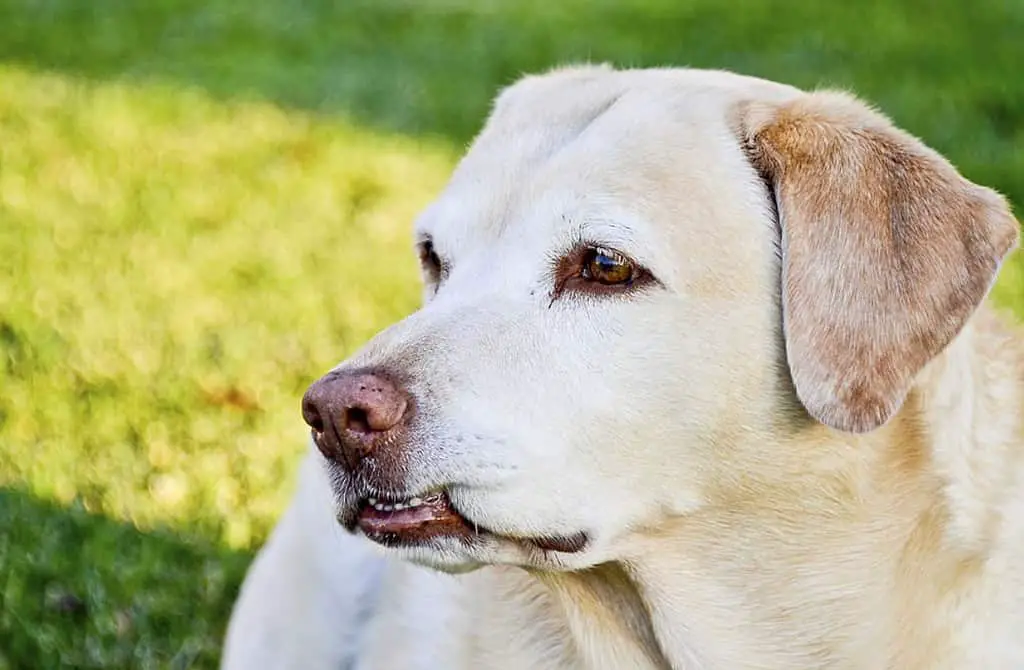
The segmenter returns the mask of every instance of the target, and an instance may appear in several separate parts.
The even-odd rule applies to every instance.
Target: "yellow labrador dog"
[[[967,670],[1024,668],[1024,363],[1018,338],[983,303],[1005,257],[1018,243],[1018,225],[1001,196],[964,179],[947,161],[861,102],[841,92],[810,92],[726,72],[679,69],[622,71],[588,65],[525,78],[500,94],[486,126],[415,230],[425,279],[426,304],[309,387],[302,408],[316,445],[304,467],[299,493],[248,574],[227,635],[225,669],[405,669]]]

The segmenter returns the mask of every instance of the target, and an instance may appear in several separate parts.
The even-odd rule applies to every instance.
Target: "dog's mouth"
[[[356,518],[356,526],[372,541],[388,547],[418,545],[445,538],[453,539],[468,543],[485,531],[474,526],[452,506],[448,494],[442,491],[420,497],[416,496],[402,499],[385,499],[370,497],[359,502]]]
[[[549,536],[533,538],[512,537],[499,535],[469,520],[453,506],[447,491],[438,491],[426,495],[403,498],[388,498],[367,497],[358,502],[354,525],[369,539],[385,547],[402,547],[421,546],[444,540],[454,540],[467,545],[486,537],[497,537],[531,545],[541,550],[568,553],[578,553],[587,545],[589,538],[585,531],[566,536]]]

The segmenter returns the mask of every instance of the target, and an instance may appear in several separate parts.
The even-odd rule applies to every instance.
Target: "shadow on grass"
[[[439,135],[461,145],[477,130],[495,90],[523,73],[583,59],[633,66],[670,64],[733,69],[809,87],[823,84],[850,87],[880,104],[900,122],[952,157],[974,178],[1002,190],[1024,204],[1024,162],[1014,157],[1024,144],[1024,80],[1018,74],[1024,54],[1024,4],[993,0],[966,3],[959,0],[870,0],[860,3],[810,3],[799,0],[621,0],[617,1],[379,0],[270,0],[245,4],[230,0],[154,0],[147,2],[56,0],[0,0],[0,61],[13,65],[99,79],[151,79],[200,88],[219,96],[266,99],[281,106],[349,116],[359,123],[400,133]]]
[[[78,505],[64,508],[38,499],[19,489],[0,488],[0,668],[42,670],[53,668],[212,668],[216,665],[224,624],[251,555],[220,548],[200,539],[163,531],[141,532],[131,525],[88,513]]]

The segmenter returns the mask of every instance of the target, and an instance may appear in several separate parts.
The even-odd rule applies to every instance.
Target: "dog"
[[[313,436],[296,497],[247,574],[227,632],[223,668],[479,669],[908,670],[1024,668],[1024,358],[1018,332],[985,301],[1003,261],[1018,246],[1019,226],[1003,197],[964,178],[941,156],[848,92],[797,88],[724,71],[578,65],[524,77],[499,93],[488,120],[440,195],[415,223],[424,280],[424,307],[384,331],[310,387],[301,408]]]

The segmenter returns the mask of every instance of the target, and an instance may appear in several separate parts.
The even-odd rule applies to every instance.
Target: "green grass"
[[[303,387],[384,325],[413,309],[419,297],[408,229],[415,213],[440,188],[456,156],[481,122],[495,89],[521,73],[580,58],[627,65],[685,64],[732,68],[805,86],[838,85],[857,90],[949,157],[969,176],[1024,204],[1024,5],[1003,0],[829,3],[681,0],[475,2],[162,0],[150,1],[0,0],[0,668],[214,668],[225,620],[246,564],[286,502],[305,435],[297,407]],[[1024,315],[1024,263],[1009,265],[996,297]]]

